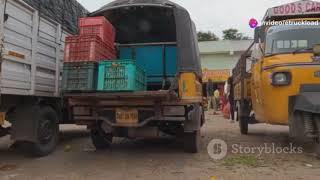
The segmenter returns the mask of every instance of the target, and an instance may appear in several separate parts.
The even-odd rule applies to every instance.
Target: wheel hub
[[[46,144],[53,138],[54,134],[54,127],[52,122],[48,119],[44,119],[43,121],[40,121],[39,128],[39,140],[41,144]]]

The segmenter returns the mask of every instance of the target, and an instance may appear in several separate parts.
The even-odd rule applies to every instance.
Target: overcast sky
[[[229,28],[236,28],[248,36],[253,37],[253,30],[249,27],[248,23],[250,18],[254,18],[258,20],[262,19],[267,9],[267,8],[276,6],[287,3],[293,2],[296,0],[171,0],[181,5],[187,9],[191,15],[197,26],[197,30],[208,31],[208,30],[212,31],[216,34],[221,37],[222,31]],[[97,10],[102,6],[114,0],[78,0],[81,4],[91,11]]]

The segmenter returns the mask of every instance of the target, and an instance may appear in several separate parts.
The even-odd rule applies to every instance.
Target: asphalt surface
[[[320,161],[314,154],[310,143],[299,143],[291,145],[298,148],[302,148],[302,152],[279,153],[264,151],[260,153],[256,148],[254,152],[240,152],[240,147],[245,151],[249,149],[260,147],[283,148],[290,147],[291,142],[288,136],[288,128],[283,126],[274,126],[262,124],[249,126],[249,136],[240,135],[237,123],[232,123],[218,115],[214,116],[207,112],[207,123],[202,130],[201,151],[197,154],[188,154],[183,152],[182,143],[178,140],[171,138],[140,140],[115,139],[111,149],[104,151],[96,151],[91,143],[88,132],[84,127],[66,126],[61,126],[61,141],[57,149],[52,155],[42,158],[29,158],[13,148],[8,148],[11,142],[9,137],[0,138],[0,180],[7,180],[52,180],[56,179],[69,180],[103,180],[107,179],[114,180],[143,180],[180,180],[251,179],[320,179]],[[228,155],[221,160],[214,160],[208,154],[207,146],[212,139],[220,139],[226,142],[228,147]]]

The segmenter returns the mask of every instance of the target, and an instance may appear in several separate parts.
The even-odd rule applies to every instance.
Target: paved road
[[[55,153],[47,157],[35,159],[28,158],[20,154],[13,149],[6,148],[10,142],[8,138],[4,138],[0,139],[0,179],[45,180],[57,179],[68,180],[90,179],[95,180],[111,179],[122,180],[139,180],[143,179],[162,180],[209,180],[214,177],[219,180],[224,179],[314,179],[320,179],[320,161],[312,154],[308,144],[295,144],[295,146],[304,148],[302,153],[292,154],[270,154],[263,152],[260,156],[258,151],[251,155],[235,153],[235,149],[239,150],[240,145],[246,149],[249,147],[261,147],[265,146],[272,147],[273,142],[275,148],[280,148],[290,146],[287,127],[263,125],[265,124],[250,126],[250,135],[246,136],[240,135],[237,124],[233,124],[219,116],[208,115],[206,124],[202,131],[202,145],[201,152],[193,155],[184,153],[181,147],[181,142],[171,139],[141,140],[131,141],[133,140],[117,139],[111,150],[96,152],[91,144],[88,134],[84,127],[66,126],[62,127],[61,142]],[[228,145],[228,156],[222,160],[216,161],[209,157],[207,150],[207,145],[213,139],[223,139]],[[238,149],[233,147],[234,143]]]

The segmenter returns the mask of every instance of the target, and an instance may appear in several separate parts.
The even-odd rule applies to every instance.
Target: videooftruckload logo
[[[252,28],[256,28],[258,25],[258,21],[256,19],[252,18],[249,20],[249,26]]]

